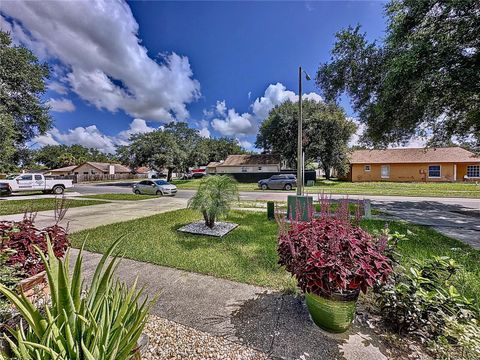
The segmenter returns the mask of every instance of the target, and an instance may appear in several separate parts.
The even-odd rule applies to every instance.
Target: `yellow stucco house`
[[[407,148],[376,150],[359,150],[353,151],[349,158],[350,164],[350,172],[347,178],[353,182],[385,181],[404,182],[448,182],[471,181],[480,181],[480,157],[460,147],[450,147],[448,148]]]

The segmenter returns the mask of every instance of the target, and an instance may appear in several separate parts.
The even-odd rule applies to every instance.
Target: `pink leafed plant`
[[[51,241],[56,258],[62,258],[69,245],[66,230],[57,224],[41,229],[35,228],[32,216],[31,218],[26,217],[20,222],[0,221],[0,252],[8,251],[11,254],[7,261],[7,265],[20,267],[26,276],[32,276],[44,270],[44,265],[34,246],[38,247],[46,256],[47,252],[47,236]]]
[[[335,214],[331,214],[328,199],[322,195],[321,202],[321,215],[308,222],[292,221],[288,224],[281,217],[277,217],[280,227],[278,242],[279,264],[284,265],[289,272],[296,278],[302,291],[328,297],[337,293],[345,294],[362,291],[365,293],[369,287],[387,281],[392,271],[391,261],[385,254],[387,244],[381,238],[377,239],[350,221],[348,201],[341,202]]]

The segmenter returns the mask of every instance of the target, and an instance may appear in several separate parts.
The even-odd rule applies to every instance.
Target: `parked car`
[[[56,179],[52,179],[46,178],[41,174],[24,173],[14,177],[11,179],[4,179],[0,180],[1,184],[5,184],[9,187],[9,191],[7,191],[7,195],[13,192],[36,191],[41,191],[45,193],[52,193],[59,195],[64,193],[65,189],[69,188],[73,188],[73,180]],[[5,185],[1,186],[5,188]]]
[[[274,175],[267,179],[263,179],[258,181],[258,185],[262,190],[273,189],[279,189],[290,190],[297,186],[296,180],[296,176],[292,174],[281,174],[277,175]]]
[[[132,190],[136,194],[141,194],[162,195],[169,195],[174,196],[177,192],[177,187],[164,180],[158,179],[160,180],[143,180],[139,182],[134,184]]]

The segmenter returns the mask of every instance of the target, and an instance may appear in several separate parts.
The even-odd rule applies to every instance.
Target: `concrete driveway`
[[[72,208],[69,209],[65,217],[60,224],[68,227],[69,232],[74,232],[103,225],[131,220],[177,209],[185,208],[187,204],[187,199],[179,197],[154,197],[156,198],[138,201],[113,201],[108,203],[96,205]],[[38,212],[36,218],[36,226],[41,227],[52,225],[55,223],[54,212],[51,210]],[[17,221],[23,219],[23,214],[9,215],[0,217],[1,220]]]

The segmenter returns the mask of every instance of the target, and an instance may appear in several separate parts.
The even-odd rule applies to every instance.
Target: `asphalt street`
[[[367,199],[371,201],[373,207],[385,212],[391,219],[399,219],[422,225],[430,226],[442,233],[467,243],[480,250],[480,199],[424,197],[389,196],[357,195],[349,195],[348,198],[353,201],[360,199]],[[116,182],[114,183],[90,184],[76,184],[72,192],[67,193],[67,196],[119,193],[131,193],[132,182]],[[265,201],[287,201],[287,196],[295,192],[277,191],[252,191],[248,192],[240,192],[240,200]],[[186,205],[186,201],[193,196],[196,190],[179,189],[175,198]],[[53,195],[15,195],[12,199],[28,199],[45,197]],[[134,207],[138,207],[139,212],[143,212],[145,206],[141,202],[128,205]],[[342,199],[345,195],[331,195],[332,199]],[[168,207],[170,202],[164,199],[163,206]],[[318,198],[318,194],[313,194],[314,199]],[[135,211],[132,207],[129,211]],[[110,209],[111,213],[115,212]]]

